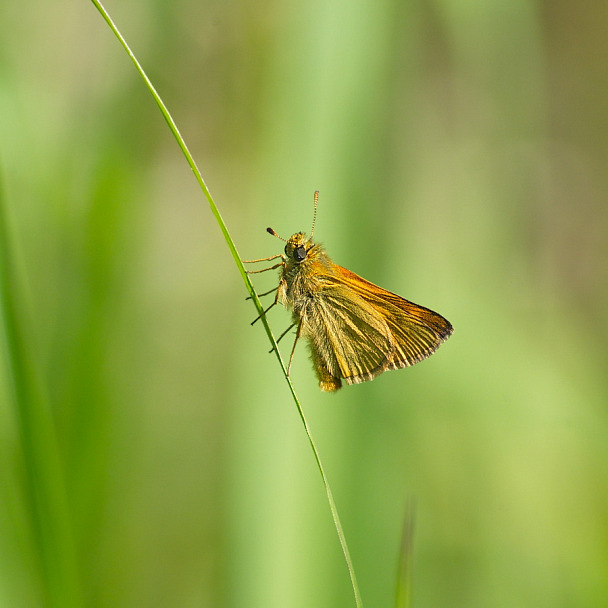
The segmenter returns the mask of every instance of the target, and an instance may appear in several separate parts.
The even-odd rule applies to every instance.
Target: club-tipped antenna
[[[319,195],[319,191],[318,190],[314,192],[314,209],[312,226],[311,231],[311,240],[312,238],[314,233],[314,229],[316,221],[317,209]]]
[[[287,240],[281,237],[270,227],[269,227],[266,229],[268,233],[276,237],[285,242]]]

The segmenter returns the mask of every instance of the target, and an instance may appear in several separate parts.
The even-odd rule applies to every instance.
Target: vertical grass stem
[[[329,482],[309,426],[294,387],[290,379],[287,375],[287,370],[278,348],[277,344],[263,312],[263,308],[247,274],[238,252],[225,223],[195,162],[170,113],[126,41],[99,0],[91,0],[111,29],[133,62],[138,72],[146,84],[193,172],[209,204],[249,293],[256,307],[284,374],[290,391],[296,405],[322,478],[332,516],[347,565],[355,598],[357,608],[362,608],[362,602],[352,562]]]

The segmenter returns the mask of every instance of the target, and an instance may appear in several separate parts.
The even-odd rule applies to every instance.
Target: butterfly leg
[[[282,266],[283,266],[283,262],[281,262],[270,267],[259,270],[246,270],[247,274],[255,274],[264,272],[278,268]]]
[[[261,258],[253,260],[242,260],[243,263],[254,263],[264,261],[268,261],[279,258],[284,258],[284,254],[276,254],[276,255],[264,258]]]
[[[300,320],[296,334],[289,361],[287,369],[287,377],[289,377],[290,373],[291,366],[293,359],[295,351],[296,346],[301,334],[303,325],[303,319]]]
[[[294,322],[282,333],[276,341],[277,343],[297,324]]]
[[[277,344],[296,324],[294,321],[283,333],[282,333],[276,341]],[[273,347],[269,352],[269,354],[273,352],[275,349],[275,347]]]
[[[261,317],[266,315],[267,312],[277,304],[278,300],[278,293],[277,296],[271,305],[264,309],[262,313],[251,322],[251,325],[254,325]]]
[[[261,318],[261,317],[266,315],[266,313],[278,303],[283,283],[281,282],[278,287],[277,289],[276,287],[276,294],[273,303],[269,306],[255,319],[251,322],[251,326],[252,325]],[[272,291],[266,293],[261,295],[267,295],[273,291],[275,291],[275,290],[270,290]]]
[[[268,291],[261,294],[257,294],[259,298],[260,297],[263,297],[272,293],[275,293],[278,289],[278,285],[277,288],[274,288]],[[249,296],[245,299],[248,300],[253,299],[251,298],[253,297]]]
[[[249,274],[254,274],[264,272],[278,268],[285,263],[285,256],[282,254],[279,254],[265,258],[262,258],[254,260],[250,260],[248,261],[244,260],[242,261],[244,264],[253,263],[264,261],[270,261],[281,257],[281,262],[269,267],[259,270],[251,271],[247,270],[246,272]]]

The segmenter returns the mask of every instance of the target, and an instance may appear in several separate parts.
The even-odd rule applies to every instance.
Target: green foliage
[[[606,281],[607,102],[605,12],[590,4],[484,3],[337,3],[137,3],[111,10],[179,125],[246,260],[277,253],[279,243],[264,232],[269,224],[282,236],[310,226],[313,190],[322,191],[315,234],[338,263],[412,300],[440,311],[455,325],[455,335],[430,360],[331,395],[320,394],[304,350],[298,348],[292,372],[335,496],[366,606],[393,606],[398,555],[407,555],[412,606],[592,607],[608,596],[607,476]],[[0,326],[0,605],[37,606],[58,596],[42,580],[65,586],[66,604],[119,608],[136,606],[325,607],[353,605],[352,587],[302,425],[262,332],[248,325],[255,315],[215,221],[148,94],[91,3],[34,3],[26,13],[17,2],[3,7],[0,77],[2,190],[10,234],[2,236],[3,317]],[[417,519],[411,555],[401,550],[404,506],[414,496]],[[269,320],[276,336],[289,324],[287,313],[273,309]],[[261,293],[277,283],[265,275],[254,282]]]

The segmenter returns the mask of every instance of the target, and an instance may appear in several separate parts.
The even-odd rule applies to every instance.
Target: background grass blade
[[[24,464],[23,473],[24,492],[35,545],[34,549],[41,571],[45,604],[51,607],[75,607],[81,605],[79,576],[65,490],[64,476],[56,439],[54,425],[35,356],[22,287],[24,282],[18,272],[15,253],[7,220],[7,206],[4,200],[4,191],[0,183],[0,309],[2,313],[12,394]]]
[[[404,517],[402,539],[400,549],[397,577],[396,599],[395,604],[396,608],[410,608],[411,604],[412,582],[412,564],[413,542],[415,523],[415,503],[411,498],[406,505]]]

